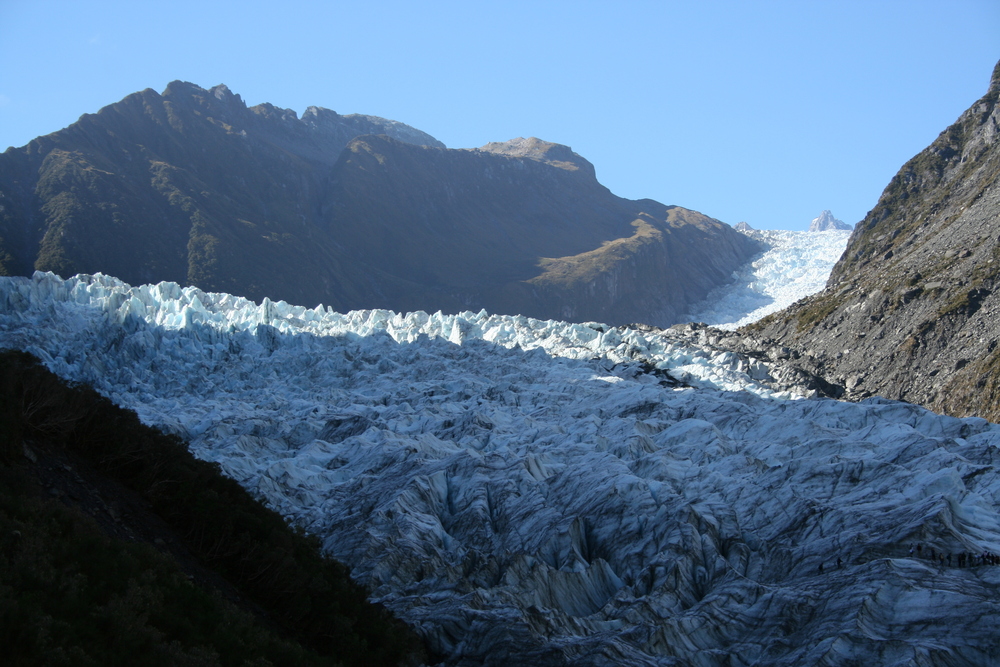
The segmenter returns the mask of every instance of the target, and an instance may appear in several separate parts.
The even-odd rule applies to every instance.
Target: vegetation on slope
[[[412,631],[381,607],[367,602],[365,589],[351,580],[346,567],[320,555],[318,542],[290,528],[280,516],[260,505],[233,481],[222,476],[215,465],[194,459],[182,441],[141,424],[135,414],[117,407],[87,387],[68,387],[25,352],[0,352],[0,638],[8,664],[297,665],[392,665],[419,658],[423,647]],[[38,464],[40,450],[60,451],[137,496],[197,561],[191,567],[210,570],[247,603],[240,609],[219,592],[194,585],[165,549],[109,537],[80,509],[43,495],[35,476],[58,466]]]

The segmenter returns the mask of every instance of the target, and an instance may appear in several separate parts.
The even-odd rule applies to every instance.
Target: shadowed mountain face
[[[833,270],[825,291],[745,329],[747,347],[772,348],[776,345],[791,347],[801,366],[843,385],[847,398],[862,398],[873,394],[910,401],[959,416],[976,415],[1000,422],[1000,284],[1000,67],[998,63],[988,92],[926,149],[904,165],[885,190],[875,208],[857,225],[843,257]]]
[[[259,299],[267,297],[308,305],[323,303],[342,310],[381,307],[399,310],[488,310],[551,318],[669,324],[758,250],[756,243],[719,222],[687,209],[618,198],[597,182],[593,166],[566,147],[534,139],[519,139],[474,150],[448,150],[432,137],[400,123],[368,116],[345,116],[311,106],[302,116],[265,104],[249,108],[223,85],[208,90],[175,81],[161,94],[147,89],[0,157],[0,273],[23,276],[38,268],[64,275],[100,271],[136,284],[167,280]]]

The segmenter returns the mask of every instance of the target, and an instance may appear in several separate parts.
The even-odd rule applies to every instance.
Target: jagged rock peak
[[[186,93],[190,94],[207,92],[205,90],[196,84],[190,82],[179,80],[175,80],[168,83],[162,94],[164,96],[173,94],[176,95]]]
[[[440,148],[446,148],[445,144],[426,133],[406,124],[376,116],[360,114],[341,115],[334,111],[323,107],[315,106],[309,106],[302,115],[301,120],[304,124],[314,128],[345,126],[353,128],[362,134],[384,134],[401,141],[412,144]]]
[[[740,221],[735,227],[735,231],[743,232],[754,231],[754,228],[744,221]]]
[[[245,107],[246,106],[240,95],[232,93],[230,89],[224,84],[219,84],[208,90],[217,100],[228,102],[236,102],[241,106]]]
[[[338,132],[337,128],[351,128],[351,134],[384,134],[408,143],[441,148],[445,148],[444,144],[430,135],[403,123],[375,116],[357,114],[341,115],[331,110],[317,106],[309,106],[300,118],[294,109],[281,108],[266,102],[248,108],[241,96],[232,92],[225,84],[219,84],[207,90],[193,83],[176,80],[166,86],[162,96],[178,100],[188,99],[195,102],[199,100],[213,102],[212,98],[223,104],[227,111],[241,117],[248,110],[259,117],[279,119],[296,127],[304,127],[312,130],[321,129]]]
[[[825,210],[817,217],[812,220],[808,231],[813,232],[832,230],[853,230],[852,226],[834,217],[830,210]]]
[[[512,157],[533,159],[569,171],[580,171],[596,178],[594,167],[588,160],[577,154],[568,146],[546,141],[533,137],[526,138],[519,137],[505,142],[491,142],[477,150]]]

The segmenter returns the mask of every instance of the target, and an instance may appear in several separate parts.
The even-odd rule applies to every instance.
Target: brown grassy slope
[[[534,139],[492,144],[479,150],[448,151],[412,146],[383,137],[365,136],[353,140],[334,169],[329,199],[331,233],[369,263],[381,258],[387,273],[419,283],[418,291],[384,291],[386,307],[436,309],[435,304],[446,303],[448,309],[478,309],[576,321],[595,320],[617,324],[635,321],[664,325],[676,322],[686,305],[729,277],[733,270],[760,249],[757,244],[718,221],[678,207],[668,207],[650,200],[632,201],[616,197],[597,181],[591,164],[565,147]]]

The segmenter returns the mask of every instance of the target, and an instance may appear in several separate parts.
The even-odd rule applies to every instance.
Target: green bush
[[[273,664],[330,665],[341,664],[265,630],[253,616],[221,598],[192,584],[172,559],[148,545],[107,538],[92,518],[55,500],[42,498],[21,466],[0,466],[0,638],[6,665],[130,665],[264,665]]]

